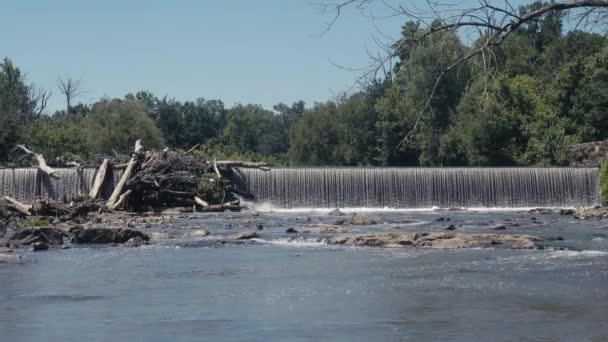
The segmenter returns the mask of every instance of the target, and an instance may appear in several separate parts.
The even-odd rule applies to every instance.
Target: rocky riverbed
[[[259,212],[254,210],[237,213],[187,213],[174,210],[158,213],[143,213],[139,214],[115,213],[98,214],[82,222],[70,222],[52,221],[48,226],[27,228],[3,227],[0,233],[0,263],[24,263],[19,254],[23,250],[42,251],[92,245],[136,247],[150,244],[192,246],[217,246],[243,244],[288,243],[315,243],[338,246],[432,249],[497,248],[526,249],[580,249],[577,243],[569,243],[560,231],[560,226],[565,225],[595,227],[602,224],[604,218],[608,216],[602,207],[583,211],[544,209],[514,212],[440,211],[417,212],[400,211],[360,212],[333,210],[290,213],[286,212]],[[602,230],[595,241],[601,241],[606,237]]]

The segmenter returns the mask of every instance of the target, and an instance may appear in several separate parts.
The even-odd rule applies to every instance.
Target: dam
[[[571,207],[589,207],[602,204],[598,181],[599,172],[597,168],[422,168],[388,168],[366,167],[322,168],[312,167],[308,168],[275,168],[267,172],[255,169],[238,169],[233,178],[234,187],[238,192],[249,195],[256,201],[282,208],[363,208],[476,208]]]
[[[235,190],[259,203],[266,203],[279,208],[358,208],[362,207],[373,208],[480,208],[567,207],[591,207],[602,203],[598,182],[599,168],[427,168],[331,167],[298,168],[274,168],[269,171],[244,168],[236,169],[231,178]],[[30,201],[38,198],[58,200],[66,200],[75,195],[88,193],[94,180],[96,168],[73,169],[75,168],[56,169],[59,179],[52,179],[33,168],[0,168],[0,196],[8,195],[22,201]],[[122,171],[115,171],[106,178],[101,196],[106,199],[110,194]]]

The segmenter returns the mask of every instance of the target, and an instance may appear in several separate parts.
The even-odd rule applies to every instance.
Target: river
[[[608,222],[592,220],[581,221],[569,216],[505,211],[501,212],[373,211],[363,213],[379,222],[369,226],[348,226],[349,233],[401,230],[427,231],[442,230],[450,223],[463,232],[490,232],[496,224],[505,225],[507,233],[526,233],[544,237],[545,250],[516,250],[500,247],[489,249],[437,250],[409,248],[342,247],[323,244],[324,235],[284,233],[289,226],[299,230],[311,225],[331,224],[336,218],[323,211],[288,211],[282,212],[206,214],[181,221],[173,227],[153,227],[148,230],[171,233],[175,238],[153,241],[150,245],[137,248],[115,247],[81,247],[37,253],[23,252],[24,265],[0,265],[0,330],[3,341],[315,341],[607,341],[608,334]],[[221,243],[226,235],[263,225],[259,239],[240,243]],[[189,238],[187,232],[196,227],[206,227],[212,235],[202,238]]]

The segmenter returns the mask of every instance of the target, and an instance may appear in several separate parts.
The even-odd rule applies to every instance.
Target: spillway
[[[384,168],[277,168],[267,172],[255,169],[237,169],[232,179],[235,189],[241,193],[251,195],[258,202],[269,203],[280,208],[333,208],[337,207],[402,208],[428,208],[435,207],[448,208],[459,207],[512,208],[535,207],[590,207],[601,203],[598,180],[599,170],[595,168]]]
[[[60,179],[52,179],[35,168],[8,168],[4,169],[0,169],[0,196],[8,195],[20,201],[31,201],[39,198],[43,199],[64,200],[79,194],[86,194],[89,192],[94,180],[96,169],[92,168],[74,169],[76,168],[59,168],[55,169]],[[106,197],[111,193],[117,174],[116,170],[114,175],[107,178],[102,191],[102,197]]]

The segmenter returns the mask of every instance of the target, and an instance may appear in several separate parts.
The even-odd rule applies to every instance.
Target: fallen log
[[[30,211],[32,207],[31,205],[24,204],[15,199],[12,198],[8,196],[3,196],[4,200],[10,204],[13,208],[23,214],[27,215],[31,215]]]
[[[97,171],[93,186],[88,196],[92,199],[96,199],[103,185],[106,175],[106,173],[109,161],[107,158],[104,158],[102,163]]]
[[[196,204],[204,208],[208,208],[211,206],[208,203],[197,196],[194,196],[194,200]]]
[[[31,155],[35,157],[37,161],[39,169],[50,177],[52,178],[59,179],[59,176],[57,175],[55,170],[48,166],[42,154],[38,154],[28,149],[23,145],[17,145],[16,147],[24,151],[27,155]]]
[[[125,200],[130,194],[132,191],[133,190],[128,190],[122,194],[119,198],[117,202],[109,209],[114,210],[115,210],[120,207]]]
[[[254,168],[259,169],[263,171],[270,171],[270,167],[266,167],[266,163],[262,162],[252,162],[236,161],[226,160],[224,161],[217,161],[216,164],[223,167],[230,168],[236,167],[247,168]]]

